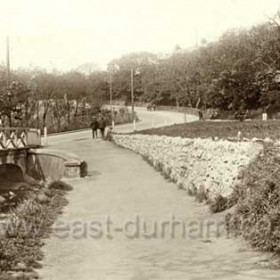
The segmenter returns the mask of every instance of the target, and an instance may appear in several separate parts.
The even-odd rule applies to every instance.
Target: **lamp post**
[[[107,67],[107,69],[109,73],[109,87],[110,103],[110,109],[111,113],[112,127],[114,130],[114,124],[115,126],[114,119],[113,102],[113,85],[112,87],[113,82],[113,78],[112,76],[114,72],[118,69],[118,65],[111,63],[109,63]]]
[[[136,67],[135,71],[133,67],[132,66],[130,70],[131,74],[131,104],[133,120],[134,125],[135,127],[135,116],[134,99],[134,76],[139,75],[140,73],[140,72]]]
[[[134,120],[134,70],[135,69],[131,68],[131,106],[132,110],[133,122]]]
[[[112,127],[114,130],[114,115],[112,101],[113,97],[112,96],[112,73],[110,73],[109,76],[109,84],[110,90],[109,88],[110,94],[110,109],[111,113]]]
[[[7,36],[6,39],[6,80],[7,98],[9,103],[9,107],[11,108],[7,109],[10,111],[8,113],[9,123],[10,128],[12,125],[12,120],[11,103],[12,96],[11,87],[11,81],[10,64],[10,49],[9,36]]]
[[[10,87],[10,81],[11,77],[10,72],[10,51],[9,36],[7,36],[6,39],[6,82],[7,88],[9,91]]]

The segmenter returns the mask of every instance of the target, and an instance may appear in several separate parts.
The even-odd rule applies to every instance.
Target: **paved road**
[[[193,121],[198,120],[198,117],[196,116],[173,112],[163,111],[147,111],[147,109],[146,108],[136,107],[136,111],[138,116],[140,120],[136,125],[136,130],[148,129],[149,128],[158,127],[175,124],[176,123],[180,123],[189,122]],[[116,131],[121,133],[126,132],[133,131],[133,124],[129,124],[131,125],[123,125],[116,127]]]
[[[194,121],[198,119],[198,116],[187,115],[180,113],[164,111],[147,111],[145,108],[137,107],[135,109],[139,118],[139,122],[136,123],[136,130],[140,130],[147,129],[154,127],[158,127],[167,125],[171,125],[177,123],[181,123]],[[54,135],[49,137],[48,142],[51,145],[55,143],[63,143],[67,139],[81,139],[89,137],[89,130],[83,130],[78,132],[72,133],[66,133]],[[130,124],[119,125],[115,127],[115,132],[122,133],[126,133],[134,131],[134,126],[131,122]]]
[[[183,191],[179,191],[175,185],[167,181],[139,156],[130,151],[115,146],[111,143],[91,139],[90,131],[81,133],[54,137],[50,140],[52,148],[57,148],[75,152],[87,161],[89,165],[89,178],[71,180],[74,190],[68,194],[69,205],[65,208],[56,225],[57,229],[44,247],[45,257],[43,261],[43,269],[39,271],[44,280],[67,280],[143,280],[150,279],[157,280],[220,279],[244,280],[257,279],[279,279],[279,272],[262,269],[260,265],[266,263],[266,258],[241,246],[240,242],[228,238],[224,233],[222,224],[223,215],[210,215],[206,207],[196,202]]]

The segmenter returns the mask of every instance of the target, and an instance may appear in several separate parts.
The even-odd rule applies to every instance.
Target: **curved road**
[[[184,192],[178,190],[174,184],[167,181],[139,156],[130,151],[115,146],[114,144],[98,140],[92,140],[90,131],[66,134],[50,137],[50,147],[75,152],[87,161],[89,166],[89,176],[83,179],[74,179],[70,181],[74,189],[68,196],[69,203],[65,208],[63,213],[54,227],[54,232],[43,248],[45,255],[43,262],[43,269],[39,271],[43,279],[50,280],[144,280],[149,279],[153,280],[224,279],[240,280],[261,279],[279,279],[279,272],[262,268],[267,262],[266,256],[251,251],[238,241],[227,238],[223,225],[223,214],[215,215],[210,215],[206,206],[196,202]],[[156,121],[164,121],[161,116],[180,119],[180,114],[158,112],[154,116]],[[150,123],[151,115],[143,111],[142,118],[142,125]]]
[[[140,107],[136,107],[135,110],[140,121],[136,123],[136,130],[142,130],[157,127],[193,121],[198,120],[197,116],[190,115],[186,115],[182,113],[163,111],[149,111],[145,108]],[[91,137],[90,133],[90,129],[84,130],[74,132],[57,134],[51,135],[48,140],[48,144],[51,145],[58,143],[64,143],[65,141],[79,139],[85,139]],[[116,126],[114,131],[120,133],[128,133],[134,131],[134,125],[131,123],[125,124]]]
[[[191,122],[192,121],[198,120],[198,116],[189,115],[181,113],[164,111],[149,111],[145,108],[140,107],[136,107],[135,109],[140,120],[136,125],[136,130],[141,130],[155,127],[154,128],[163,126],[170,125],[177,123]],[[125,132],[129,132],[133,130],[133,124],[128,124],[130,125],[124,124],[126,125],[121,125],[116,127],[116,132],[125,133]]]

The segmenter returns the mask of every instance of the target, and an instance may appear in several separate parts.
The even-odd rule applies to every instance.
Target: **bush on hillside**
[[[216,213],[221,212],[228,208],[228,198],[224,197],[221,195],[217,195],[215,198],[211,199],[208,200],[207,203],[209,206],[210,210],[212,213]]]
[[[237,201],[236,207],[233,213],[227,216],[227,227],[231,234],[241,235],[255,248],[265,251],[280,253],[280,156],[279,152],[271,146],[266,146],[263,151],[254,162],[253,161],[243,174],[244,176],[242,182],[235,193]],[[236,194],[238,190],[238,196]]]

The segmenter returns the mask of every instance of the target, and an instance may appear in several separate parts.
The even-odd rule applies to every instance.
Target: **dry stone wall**
[[[235,184],[240,180],[239,175],[241,170],[249,164],[258,154],[263,149],[260,144],[249,142],[232,142],[224,140],[215,141],[208,139],[190,139],[178,137],[157,136],[134,134],[135,135],[114,134],[113,138],[115,143],[120,146],[131,150],[141,155],[175,182],[182,188],[187,190],[191,193],[203,192],[209,198],[219,195],[226,197],[230,195]]]

